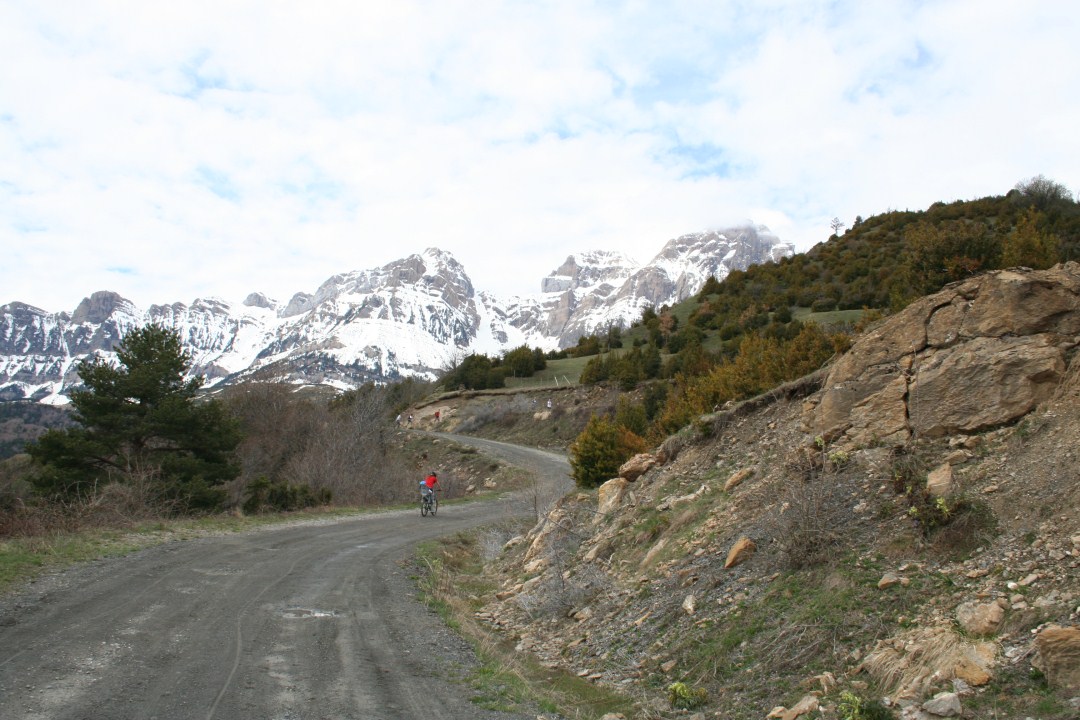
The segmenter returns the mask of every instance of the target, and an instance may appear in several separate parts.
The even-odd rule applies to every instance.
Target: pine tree
[[[33,480],[38,491],[50,497],[69,499],[89,496],[107,483],[151,482],[161,499],[176,503],[180,509],[204,509],[217,507],[224,499],[223,483],[236,477],[238,471],[231,461],[231,453],[240,440],[238,425],[216,400],[196,400],[203,378],[184,379],[192,364],[176,332],[153,324],[128,332],[117,350],[119,367],[98,358],[80,363],[78,373],[85,386],[70,395],[77,427],[49,431],[26,449],[40,467]]]
[[[631,431],[602,416],[593,416],[585,428],[570,447],[570,460],[573,476],[577,485],[583,488],[595,487],[618,475],[618,468],[635,453],[644,452],[645,444],[641,438]]]

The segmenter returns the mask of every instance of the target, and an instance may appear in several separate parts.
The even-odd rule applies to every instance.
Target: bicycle
[[[430,515],[431,517],[435,517],[438,507],[438,501],[433,488],[422,492],[420,509],[422,517]]]

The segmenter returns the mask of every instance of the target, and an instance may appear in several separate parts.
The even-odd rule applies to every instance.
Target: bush
[[[594,416],[570,447],[570,462],[573,476],[577,485],[583,488],[597,487],[604,482],[617,476],[619,467],[632,456],[645,450],[645,444],[640,436],[602,416]]]
[[[843,691],[841,695],[841,699],[837,708],[842,720],[895,720],[895,715],[892,711],[877,700],[864,700],[849,691]]]
[[[444,375],[441,379],[442,384],[448,389],[461,388],[474,390],[479,389],[505,388],[505,379],[508,373],[508,369],[495,363],[492,359],[482,354],[473,354],[464,358],[461,363]],[[530,364],[532,360],[531,353],[529,359]]]
[[[243,505],[243,510],[249,514],[280,511],[292,511],[331,503],[332,493],[327,487],[316,491],[308,485],[294,485],[283,481],[271,482],[267,477],[259,477],[248,486],[248,496]]]
[[[1061,242],[1057,236],[1041,230],[1040,225],[1045,218],[1033,207],[1021,216],[1015,228],[1002,240],[1002,263],[1003,267],[1025,266],[1037,269],[1047,269],[1059,261]]]
[[[694,687],[682,682],[675,682],[668,686],[668,698],[672,708],[690,710],[698,708],[704,705],[707,701],[707,692],[704,688]]]
[[[926,463],[916,454],[909,451],[893,459],[893,489],[904,497],[908,505],[907,515],[914,521],[924,538],[930,539],[942,550],[964,551],[974,549],[996,528],[997,521],[991,509],[984,502],[957,495],[946,497],[934,497],[927,489]]]

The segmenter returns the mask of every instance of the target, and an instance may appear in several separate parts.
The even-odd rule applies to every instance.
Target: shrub
[[[1038,269],[1046,269],[1055,264],[1059,258],[1061,242],[1057,236],[1040,230],[1039,226],[1044,219],[1039,211],[1032,206],[1020,218],[1015,228],[1002,241],[1002,265],[1006,267],[1019,266],[1026,266]]]
[[[243,505],[243,509],[246,513],[253,514],[264,512],[291,511],[327,504],[332,500],[332,492],[326,488],[315,490],[310,485],[295,485],[282,481],[272,482],[264,476],[252,482],[248,487],[248,496]]]
[[[845,517],[844,506],[832,495],[833,483],[815,479],[794,478],[785,488],[783,505],[788,509],[779,517],[776,535],[778,548],[788,569],[797,570],[820,565],[836,558],[845,537],[842,529]]]
[[[895,720],[895,714],[888,708],[878,701],[874,700],[864,700],[849,691],[843,691],[837,709],[842,720]]]
[[[577,485],[583,488],[597,487],[607,480],[617,476],[619,467],[634,454],[645,451],[645,444],[641,437],[629,430],[620,426],[603,416],[594,416],[570,447],[570,462],[573,476]]]
[[[933,540],[940,548],[958,551],[975,548],[996,526],[996,519],[990,509],[985,503],[959,495],[944,497],[935,497],[928,492],[925,462],[916,454],[910,451],[897,457],[893,464],[893,487],[895,492],[904,496],[908,506],[907,514],[915,523],[924,537]]]
[[[672,708],[690,710],[698,708],[704,705],[707,701],[707,692],[704,688],[698,687],[694,687],[682,682],[675,682],[668,686],[668,698]]]

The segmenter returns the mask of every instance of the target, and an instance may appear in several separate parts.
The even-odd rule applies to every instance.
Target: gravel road
[[[315,719],[410,720],[421,719],[535,720],[535,716],[484,711],[470,702],[470,690],[457,680],[477,662],[467,644],[415,599],[416,589],[403,563],[418,542],[534,511],[531,499],[519,496],[443,507],[435,518],[421,518],[417,510],[388,512],[336,521],[301,523],[252,532],[166,544],[120,558],[86,564],[44,578],[0,600],[0,717],[4,720],[150,720]],[[536,472],[545,488],[570,489],[566,459],[556,454],[455,436]]]

